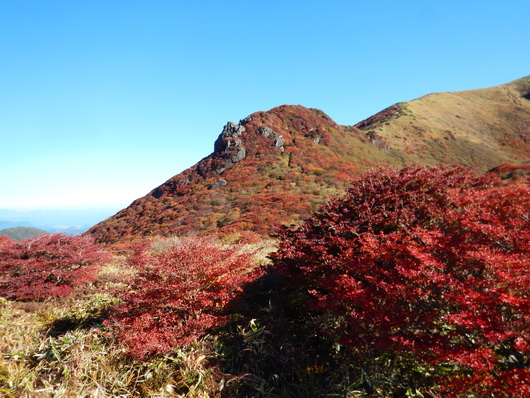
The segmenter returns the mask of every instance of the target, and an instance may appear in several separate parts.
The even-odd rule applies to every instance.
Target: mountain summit
[[[185,171],[173,177],[112,217],[94,226],[89,232],[100,241],[110,243],[136,236],[163,235],[213,232],[222,234],[247,230],[266,235],[278,223],[297,224],[332,196],[341,193],[355,174],[380,166],[401,166],[412,163],[421,165],[458,164],[473,166],[484,171],[504,163],[519,163],[529,160],[530,146],[530,76],[501,86],[469,91],[431,94],[415,100],[396,104],[353,126],[340,126],[322,111],[301,106],[283,105],[264,112],[256,112],[236,123],[228,122],[215,142],[213,153]]]

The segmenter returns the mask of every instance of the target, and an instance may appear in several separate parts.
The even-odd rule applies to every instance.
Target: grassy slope
[[[368,126],[362,126],[363,130],[373,130],[385,140],[395,150],[408,154],[410,158],[419,163],[435,164],[439,162],[473,165],[484,171],[506,162],[522,162],[530,159],[530,100],[524,97],[530,92],[530,76],[501,86],[469,91],[430,94],[410,102],[398,104],[399,116],[390,120],[379,121]]]

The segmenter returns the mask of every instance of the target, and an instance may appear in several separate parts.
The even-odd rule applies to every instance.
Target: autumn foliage
[[[93,227],[90,231],[98,241],[109,243],[141,236],[201,234],[228,235],[243,231],[250,231],[266,237],[278,223],[298,223],[309,217],[315,207],[324,203],[333,195],[344,190],[353,174],[367,167],[368,162],[359,161],[357,153],[362,146],[364,153],[380,154],[380,150],[367,140],[362,132],[349,129],[345,131],[321,111],[300,106],[280,106],[268,112],[256,112],[241,122],[246,130],[242,135],[231,138],[241,144],[225,144],[235,151],[245,148],[246,157],[230,166],[226,165],[227,152],[215,152],[192,167],[173,177],[111,218]],[[263,128],[271,129],[285,141],[281,150],[276,146],[274,137],[263,135]],[[220,179],[225,181],[226,185],[216,186]]]
[[[106,324],[113,330],[119,341],[131,355],[140,358],[155,354],[166,353],[179,346],[191,344],[213,327],[220,325],[226,317],[224,306],[241,290],[241,286],[256,274],[252,270],[251,253],[240,253],[241,246],[234,245],[230,247],[216,243],[206,238],[181,238],[166,246],[153,249],[144,242],[136,247],[136,252],[131,259],[131,263],[137,271],[129,289],[122,294],[123,303],[115,308]]]
[[[93,238],[85,236],[76,236],[72,237],[59,234],[43,235],[33,239],[21,241],[9,240],[0,245],[0,296],[13,300],[40,300],[52,297],[64,296],[72,291],[74,287],[95,279],[95,266],[107,257],[100,251]]]
[[[530,396],[530,187],[529,183],[499,184],[492,175],[478,176],[468,169],[459,167],[427,169],[408,167],[400,171],[382,170],[371,173],[355,180],[345,196],[328,204],[296,230],[286,228],[281,233],[283,241],[274,259],[279,274],[311,293],[313,309],[333,315],[333,322],[327,322],[327,331],[350,349],[362,352],[392,352],[415,358],[419,362],[434,367],[439,392],[452,396],[472,394],[480,396]]]
[[[11,241],[10,237],[6,236],[0,236],[0,246],[7,243]]]

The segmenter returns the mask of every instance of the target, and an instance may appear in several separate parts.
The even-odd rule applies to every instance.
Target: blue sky
[[[530,74],[528,17],[530,13],[529,0],[389,1],[199,0],[194,2],[173,0],[22,0],[0,0],[0,208],[95,206],[120,209],[212,152],[214,142],[226,121],[237,121],[254,112],[285,104],[297,104],[321,109],[341,124],[353,124],[394,103],[410,100],[431,92],[464,90],[501,84]]]

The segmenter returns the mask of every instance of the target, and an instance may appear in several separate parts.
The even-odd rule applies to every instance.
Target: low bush
[[[9,240],[0,245],[0,296],[10,300],[42,300],[47,298],[64,296],[71,292],[74,287],[84,284],[95,279],[95,270],[97,265],[107,257],[94,242],[92,238],[85,236],[66,236],[58,234],[43,235],[33,239],[20,241]]]
[[[6,244],[12,240],[7,236],[0,236],[0,246],[4,244]]]
[[[330,202],[298,229],[283,229],[279,250],[273,257],[276,269],[285,279],[309,292],[312,297],[312,308],[332,316],[325,326],[328,333],[362,358],[394,358],[393,362],[407,362],[408,368],[422,371],[423,387],[416,374],[409,377],[420,390],[452,396],[530,396],[530,187],[529,183],[499,184],[493,175],[478,176],[471,170],[459,167],[427,169],[408,167],[400,171],[380,170],[358,178],[344,197]]]
[[[119,259],[106,264],[98,270],[98,281],[86,285],[65,297],[60,297],[53,300],[24,302],[0,299],[0,398],[96,397],[214,397],[219,388],[218,371],[210,366],[207,356],[211,349],[209,345],[186,348],[161,357],[136,359],[124,355],[123,348],[103,333],[101,325],[110,307],[119,301],[115,295],[102,291],[103,286],[110,290],[111,283],[100,283],[101,274],[131,275],[129,265]],[[119,289],[124,285],[120,282],[114,286]]]
[[[240,253],[240,246],[235,245],[229,246],[218,244],[207,238],[183,238],[159,246],[159,250],[154,250],[146,244],[138,245],[130,261],[137,271],[129,289],[121,294],[124,303],[115,307],[106,323],[130,355],[141,358],[154,354],[168,353],[177,347],[191,344],[213,327],[220,325],[226,317],[224,306],[241,290],[242,285],[254,277],[252,259],[252,253]]]

